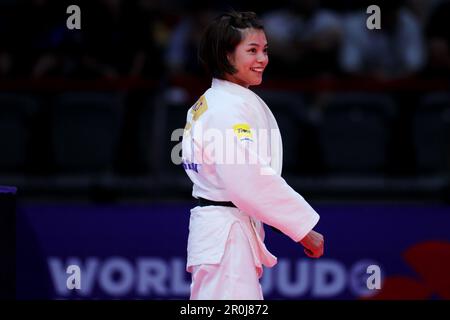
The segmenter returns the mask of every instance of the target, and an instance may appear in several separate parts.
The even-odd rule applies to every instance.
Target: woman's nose
[[[260,53],[257,57],[257,61],[260,62],[264,62],[264,63],[268,60],[268,56],[266,54],[262,53]]]

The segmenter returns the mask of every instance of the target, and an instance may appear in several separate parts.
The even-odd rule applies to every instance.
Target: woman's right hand
[[[318,258],[322,256],[324,251],[324,239],[323,235],[313,230],[311,230],[303,239],[298,242],[299,243],[304,247],[304,251],[306,255],[312,258]]]

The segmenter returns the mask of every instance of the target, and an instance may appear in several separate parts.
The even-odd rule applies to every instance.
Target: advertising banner
[[[185,272],[190,203],[157,203],[142,205],[88,205],[48,204],[22,205],[18,207],[16,219],[16,295],[18,299],[38,298],[43,299],[189,299],[190,274]],[[325,255],[319,259],[308,258],[303,251],[303,247],[282,234],[276,233],[266,226],[266,246],[278,259],[277,266],[265,269],[261,282],[266,299],[410,299],[450,299],[450,207],[441,206],[385,205],[323,205],[313,206],[322,217],[315,229],[325,236]]]

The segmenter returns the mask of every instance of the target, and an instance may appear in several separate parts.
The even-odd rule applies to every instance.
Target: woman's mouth
[[[265,70],[264,69],[263,67],[255,67],[250,69],[255,72],[261,73]]]

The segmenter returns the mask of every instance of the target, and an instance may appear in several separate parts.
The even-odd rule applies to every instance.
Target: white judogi
[[[289,186],[281,176],[282,164],[282,148],[281,137],[276,121],[268,107],[253,91],[226,80],[213,79],[212,85],[188,112],[182,147],[183,166],[193,183],[193,196],[216,201],[232,201],[238,208],[218,206],[195,207],[191,211],[187,264],[187,270],[193,273],[193,282],[191,288],[191,298],[208,299],[258,299],[263,297],[254,292],[261,292],[257,279],[262,273],[262,265],[270,267],[276,264],[276,257],[271,254],[264,245],[264,231],[261,222],[271,225],[278,229],[298,243],[318,222],[319,216],[311,206],[296,192]],[[249,273],[255,273],[255,266],[257,276],[253,282],[243,281],[242,276],[247,277]],[[249,265],[247,254],[251,254],[253,265]],[[241,258],[230,261],[224,260],[237,255]],[[224,284],[217,279],[226,279]]]

